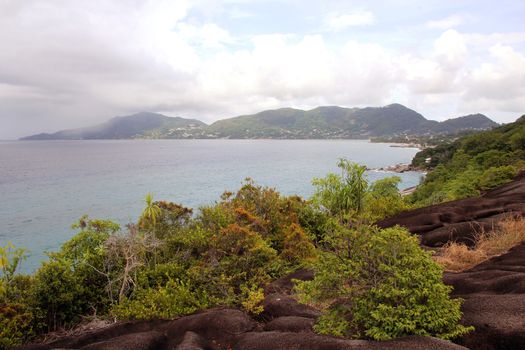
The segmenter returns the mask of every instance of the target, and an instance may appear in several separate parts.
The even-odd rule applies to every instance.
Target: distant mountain
[[[384,107],[348,108],[333,106],[325,106],[306,111],[292,108],[285,108],[265,111],[251,115],[246,115],[217,121],[209,126],[195,119],[173,118],[159,114],[142,112],[131,116],[114,118],[105,123],[93,127],[60,131],[52,134],[39,134],[23,138],[23,140],[78,139],[119,139],[142,138],[228,138],[247,139],[251,138],[304,139],[366,138],[382,136],[417,135],[427,135],[453,133],[463,130],[483,130],[499,125],[482,114],[471,115],[440,122],[428,120],[415,111],[399,104],[392,104]]]
[[[460,130],[473,129],[487,129],[499,125],[481,114],[452,119],[442,122],[428,120],[415,111],[399,104],[392,104],[384,107],[346,108],[333,106],[325,107],[320,107],[307,111],[289,108],[265,111],[252,115],[248,115],[216,121],[207,128],[207,133],[218,137],[241,138],[364,138],[382,136],[411,135],[421,135],[456,132]]]
[[[106,122],[92,127],[65,130],[50,134],[44,133],[30,136],[22,138],[21,140],[54,140],[58,139],[75,140],[104,139],[123,139],[146,138],[158,139],[159,138],[183,138],[201,133],[207,125],[199,120],[176,117],[168,117],[157,113],[142,112],[128,116],[118,117],[113,118]]]
[[[444,133],[449,133],[454,132],[458,130],[484,130],[492,128],[499,125],[493,121],[486,116],[478,113],[456,118],[446,120],[440,123],[437,130]]]

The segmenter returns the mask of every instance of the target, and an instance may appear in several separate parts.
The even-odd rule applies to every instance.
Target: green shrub
[[[83,315],[97,313],[102,314],[106,312],[111,302],[110,293],[108,286],[108,276],[104,275],[106,255],[105,243],[107,239],[119,229],[118,225],[110,221],[104,220],[90,220],[84,216],[72,228],[81,229],[79,233],[62,245],[60,252],[49,254],[50,260],[42,264],[35,274],[34,295],[34,301],[37,307],[44,311],[48,329],[53,330],[75,323]]]
[[[284,260],[294,263],[295,265],[299,265],[305,262],[309,262],[314,260],[316,256],[316,252],[315,247],[302,228],[297,224],[292,224],[285,233],[283,249],[280,255]]]
[[[181,280],[176,280],[170,279],[164,286],[135,290],[132,296],[123,300],[111,309],[111,314],[118,319],[168,319],[192,313],[197,310],[204,309],[212,305],[210,298],[204,291],[192,289],[189,283]]]
[[[378,180],[371,185],[365,196],[364,204],[364,211],[370,222],[374,222],[384,218],[392,216],[402,211],[407,210],[411,207],[404,201],[398,189],[398,185],[401,181],[401,178],[397,177],[390,177]]]
[[[314,203],[321,209],[326,210],[330,215],[339,218],[341,222],[350,220],[362,211],[365,194],[368,188],[368,183],[364,175],[366,167],[351,162],[345,159],[339,159],[338,166],[341,170],[341,175],[330,173],[324,178],[318,178],[311,181],[316,189],[312,199]]]
[[[21,303],[5,302],[0,304],[0,349],[7,349],[21,344],[23,340],[28,339],[35,335],[34,323],[35,323],[33,311],[27,304]]]
[[[10,348],[19,345],[25,340],[30,338],[35,335],[38,330],[37,311],[31,304],[30,292],[32,287],[33,280],[28,276],[17,275],[16,272],[20,262],[25,258],[25,250],[20,248],[16,248],[10,243],[0,248],[0,349]]]
[[[377,340],[383,340],[410,335],[434,336],[446,339],[454,338],[465,333],[470,329],[459,325],[461,315],[460,308],[461,300],[449,298],[451,287],[445,285],[442,280],[442,269],[432,261],[430,254],[420,248],[417,238],[409,234],[406,230],[397,227],[383,230],[371,227],[361,227],[357,230],[349,230],[342,228],[332,240],[332,250],[324,253],[315,268],[316,275],[313,281],[299,282],[297,288],[300,299],[304,302],[316,303],[326,307],[325,315],[319,321],[315,329],[320,332],[351,337],[365,337]]]
[[[479,187],[484,190],[487,190],[501,185],[511,181],[517,174],[517,169],[513,166],[501,166],[499,167],[493,167],[488,169],[481,175],[479,183]]]
[[[322,314],[316,321],[313,328],[316,333],[326,335],[330,335],[342,337],[348,336],[349,330],[352,324],[347,320],[348,314],[346,308],[337,306],[334,306]]]

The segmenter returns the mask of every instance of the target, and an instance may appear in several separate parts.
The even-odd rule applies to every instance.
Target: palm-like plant
[[[140,225],[143,227],[153,227],[155,226],[160,215],[161,211],[160,207],[153,201],[153,197],[151,193],[148,193],[145,197],[146,206],[143,211],[140,218]]]

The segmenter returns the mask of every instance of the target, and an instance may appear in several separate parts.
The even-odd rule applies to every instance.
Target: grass
[[[511,216],[499,222],[494,230],[487,232],[479,232],[476,236],[474,247],[470,248],[466,245],[462,243],[450,242],[443,247],[438,254],[434,256],[435,261],[444,267],[448,271],[459,272],[470,268],[492,257],[503,254],[513,247],[525,241],[525,219],[521,217]]]

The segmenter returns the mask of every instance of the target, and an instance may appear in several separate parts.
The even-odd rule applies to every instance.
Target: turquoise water
[[[260,184],[274,187],[284,194],[297,194],[307,197],[312,193],[311,179],[336,170],[337,159],[343,157],[373,168],[409,162],[418,150],[410,148],[395,148],[385,144],[370,143],[362,140],[106,140],[102,141],[72,141],[0,142],[0,245],[10,242],[28,249],[29,256],[22,266],[23,271],[33,271],[45,257],[44,251],[54,251],[75,233],[69,227],[84,213],[94,218],[108,218],[123,224],[135,221],[142,209],[145,193],[152,192],[155,198],[176,202],[194,208],[217,200],[222,192],[236,190],[244,178],[250,177]],[[403,188],[416,185],[422,176],[418,173],[410,172],[401,174]],[[393,174],[368,171],[368,176],[371,181]]]

